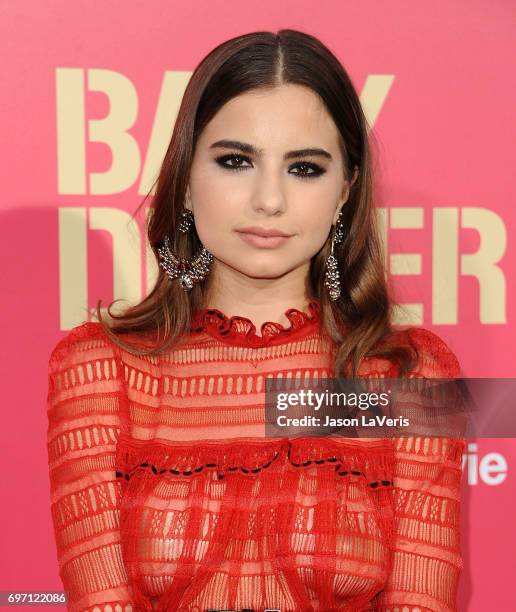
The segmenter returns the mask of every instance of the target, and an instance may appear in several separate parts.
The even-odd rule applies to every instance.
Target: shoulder
[[[50,352],[49,361],[49,374],[78,362],[85,357],[92,348],[104,348],[106,353],[111,356],[113,355],[113,349],[112,342],[106,334],[101,324],[97,322],[85,322],[70,329],[53,347]]]
[[[417,357],[416,363],[411,371],[411,375],[427,378],[453,378],[461,376],[461,367],[457,356],[444,339],[434,332],[422,327],[409,327],[396,330],[394,336],[409,344],[415,350]]]

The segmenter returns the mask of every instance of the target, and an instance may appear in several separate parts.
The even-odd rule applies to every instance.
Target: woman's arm
[[[115,475],[115,453],[120,427],[120,415],[121,372],[112,346],[99,329],[98,324],[86,323],[75,328],[55,346],[49,359],[47,408],[48,412],[48,452],[52,518],[54,527],[60,576],[69,598],[69,609],[73,611],[97,610],[131,610],[131,593],[122,559],[120,539],[119,512],[121,489]]]
[[[460,487],[462,472],[462,454],[465,443],[464,438],[424,437],[393,438],[395,461],[393,482],[394,524],[392,568],[384,590],[377,597],[378,610],[385,612],[393,610],[449,612],[458,610],[456,601],[459,579],[463,565],[460,542]],[[413,375],[422,378],[455,378],[460,376],[460,366],[455,356],[440,338],[428,330],[414,329],[411,334],[421,355],[421,361]]]

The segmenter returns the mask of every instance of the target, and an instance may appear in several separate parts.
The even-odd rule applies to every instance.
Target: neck
[[[238,315],[250,319],[258,330],[265,321],[277,322],[283,325],[288,325],[289,321],[285,315],[285,311],[291,308],[306,311],[311,298],[306,286],[307,270],[295,270],[277,278],[252,278],[234,270],[217,261],[210,275],[210,283],[205,294],[204,307],[217,309],[229,316]]]

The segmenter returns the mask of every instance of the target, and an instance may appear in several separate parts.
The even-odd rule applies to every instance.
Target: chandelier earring
[[[330,300],[335,301],[340,298],[341,292],[340,277],[338,267],[338,261],[335,255],[335,245],[339,244],[342,242],[344,235],[344,230],[342,222],[342,209],[338,216],[337,221],[334,227],[331,243],[331,250],[326,262],[326,268],[324,284],[328,291]]]
[[[213,255],[202,246],[191,259],[179,257],[173,253],[168,235],[166,235],[162,243],[158,248],[159,260],[159,264],[165,271],[171,280],[179,279],[180,286],[186,292],[190,291],[195,283],[200,282],[208,275],[213,259]],[[179,228],[180,233],[187,233],[194,224],[194,219],[193,214],[189,209],[185,209],[182,213]]]

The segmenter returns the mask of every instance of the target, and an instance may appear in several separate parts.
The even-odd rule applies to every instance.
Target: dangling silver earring
[[[184,291],[188,292],[192,289],[195,282],[200,282],[207,276],[214,256],[202,246],[191,259],[177,257],[173,252],[171,248],[169,236],[167,234],[163,241],[163,245],[157,248],[159,254],[160,260],[159,264],[165,271],[171,280],[180,279],[180,284]],[[182,218],[178,229],[183,233],[187,232],[193,224],[193,215],[190,210],[185,209],[182,214]]]
[[[183,233],[188,232],[193,223],[193,213],[189,209],[185,209],[182,213],[180,222],[179,226],[179,230]]]
[[[325,285],[328,290],[330,300],[334,301],[338,300],[341,294],[340,278],[338,268],[338,261],[334,254],[334,248],[336,244],[340,244],[344,236],[343,227],[341,220],[342,211],[341,209],[334,230],[334,234],[331,243],[331,252],[326,261]]]

